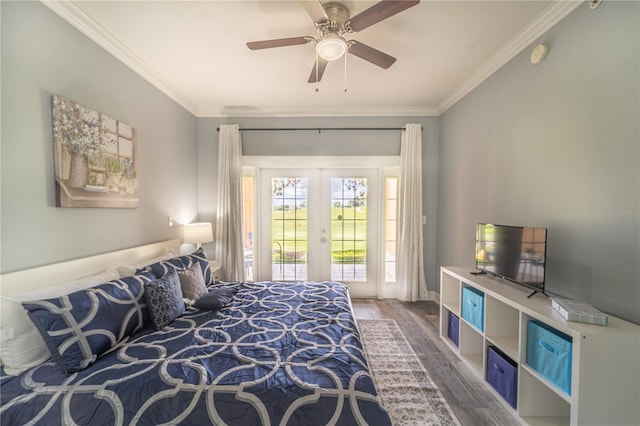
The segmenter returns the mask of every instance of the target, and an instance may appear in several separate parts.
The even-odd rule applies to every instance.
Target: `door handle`
[[[320,240],[321,243],[325,243],[329,240],[325,237],[321,237]]]

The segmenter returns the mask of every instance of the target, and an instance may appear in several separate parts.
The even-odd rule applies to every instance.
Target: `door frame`
[[[284,169],[288,168],[299,169],[301,164],[308,168],[355,169],[378,169],[379,200],[382,200],[382,190],[384,170],[390,168],[396,168],[400,166],[400,156],[243,156],[243,167],[254,176],[254,188],[261,188],[260,175],[260,168],[277,168]],[[353,297],[376,297],[380,298],[393,296],[385,286],[384,277],[384,262],[379,260],[379,267],[375,268],[377,287],[376,294],[357,294],[357,292],[351,292]],[[260,254],[257,249],[253,258],[254,278],[265,276],[260,259]],[[262,234],[265,223],[261,220],[256,220],[254,247],[261,247],[259,239]],[[384,233],[384,223],[381,213],[382,203],[379,201],[377,206],[370,206],[378,210],[378,240]],[[256,189],[255,206],[256,212],[262,211],[261,198]],[[384,259],[382,251],[385,246],[382,242],[378,255],[378,259]],[[266,225],[270,225],[267,221]]]

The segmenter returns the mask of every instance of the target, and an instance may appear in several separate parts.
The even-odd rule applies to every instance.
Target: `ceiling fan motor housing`
[[[343,5],[339,3],[332,2],[324,5],[325,10],[328,18],[329,18],[328,27],[335,27],[344,29],[344,25],[349,18],[350,14],[349,10]]]

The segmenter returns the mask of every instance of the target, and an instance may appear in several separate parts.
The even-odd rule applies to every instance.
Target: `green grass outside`
[[[366,207],[346,207],[342,208],[333,207],[331,213],[331,239],[332,263],[366,263]],[[282,211],[273,209],[272,214],[271,232],[272,238],[272,263],[281,263],[281,250],[283,256],[282,263],[306,263],[306,258],[308,234],[308,209],[303,209]]]

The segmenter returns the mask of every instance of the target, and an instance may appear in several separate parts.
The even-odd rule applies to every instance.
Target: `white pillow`
[[[146,266],[165,260],[172,258],[176,256],[174,252],[171,250],[166,253],[162,255],[155,258],[144,261],[140,263],[123,266],[118,267],[117,270],[121,278],[134,275],[137,270],[141,269]]]
[[[27,291],[10,295],[1,295],[0,316],[0,357],[5,368],[5,372],[10,375],[17,375],[46,361],[51,355],[40,334],[29,318],[20,302],[26,301],[57,297],[120,278],[116,270],[111,270],[92,276],[45,288]]]

